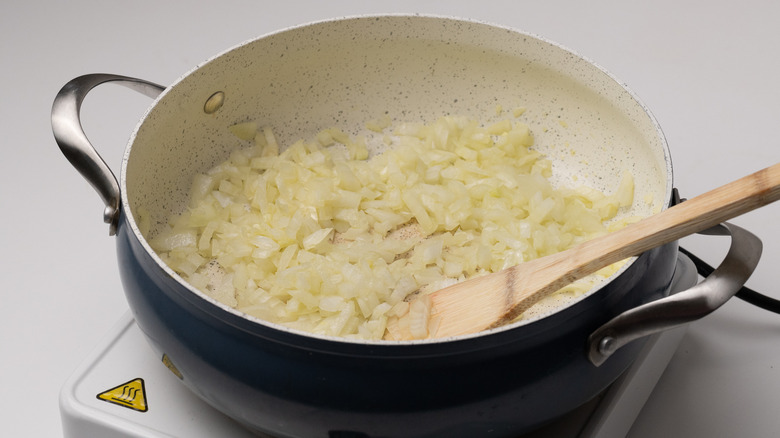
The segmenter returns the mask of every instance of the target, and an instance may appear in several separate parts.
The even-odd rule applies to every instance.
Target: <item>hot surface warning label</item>
[[[104,401],[131,409],[142,412],[146,412],[148,408],[145,388],[143,379],[137,378],[107,390],[97,395],[97,398]]]

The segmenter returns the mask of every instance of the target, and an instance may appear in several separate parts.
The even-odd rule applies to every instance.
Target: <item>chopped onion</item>
[[[388,117],[369,123],[369,129],[393,138],[387,152],[369,158],[365,139],[352,138],[337,128],[324,129],[311,141],[298,141],[283,150],[270,129],[247,121],[228,128],[238,139],[255,142],[252,147],[234,152],[227,161],[194,178],[188,210],[170,219],[170,227],[150,242],[169,266],[202,292],[249,315],[310,332],[351,338],[382,339],[389,319],[402,317],[402,329],[420,338],[435,330],[436,321],[429,321],[430,305],[424,296],[444,286],[568,248],[609,230],[605,223],[633,202],[633,180],[628,172],[614,195],[607,195],[586,187],[555,189],[548,180],[552,163],[532,148],[534,140],[530,127],[516,120],[503,120],[483,128],[477,121],[459,117],[445,117],[429,125],[408,122],[391,127]],[[560,293],[579,295],[590,289],[597,280],[614,272],[614,266],[563,289]],[[512,112],[518,117],[525,111],[520,107]],[[424,297],[408,303],[410,295]]]

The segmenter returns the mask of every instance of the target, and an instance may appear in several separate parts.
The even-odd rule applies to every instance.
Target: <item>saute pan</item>
[[[311,136],[334,125],[353,135],[365,134],[365,123],[387,115],[396,121],[430,122],[446,115],[463,115],[489,123],[505,116],[500,109],[526,108],[522,117],[534,132],[536,148],[552,159],[555,185],[583,184],[611,193],[626,171],[634,176],[636,201],[625,215],[648,216],[675,203],[671,155],[658,123],[632,92],[594,63],[545,39],[508,28],[453,18],[397,15],[335,19],[282,30],[241,44],[204,62],[167,87],[125,76],[98,74],[82,76],[66,84],[56,98],[52,112],[54,135],[64,154],[98,191],[105,204],[104,219],[117,241],[118,262],[127,299],[138,324],[162,362],[195,393],[221,411],[255,431],[283,437],[375,436],[514,436],[533,429],[583,404],[615,380],[637,356],[644,335],[704,316],[732,296],[751,273],[760,255],[760,242],[748,232],[727,223],[711,232],[732,235],[732,248],[716,275],[681,296],[669,311],[668,295],[677,260],[677,243],[668,244],[635,257],[607,281],[582,296],[511,325],[472,335],[424,341],[359,341],[313,335],[250,317],[199,292],[163,263],[148,243],[172,215],[185,208],[192,177],[226,158],[242,144],[225,127],[251,119],[274,129],[281,145]],[[108,81],[129,87],[155,99],[129,139],[118,179],[87,140],[79,124],[79,107],[90,89]],[[614,352],[600,347],[599,332],[635,340]],[[139,215],[149,217],[150,228],[141,232]]]

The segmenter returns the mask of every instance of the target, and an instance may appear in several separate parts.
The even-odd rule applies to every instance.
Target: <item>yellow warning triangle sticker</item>
[[[142,378],[137,378],[107,390],[97,395],[98,399],[141,412],[146,412],[148,409],[144,382]]]

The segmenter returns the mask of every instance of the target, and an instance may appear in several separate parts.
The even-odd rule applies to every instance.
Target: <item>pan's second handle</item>
[[[686,290],[632,309],[617,316],[593,332],[588,338],[588,358],[597,367],[619,348],[634,340],[670,329],[698,319],[712,312],[722,305],[738,292],[756,268],[762,251],[762,244],[759,238],[746,230],[729,223],[723,223],[702,233],[726,235],[731,236],[731,246],[722,264],[701,282]]]
[[[120,192],[117,178],[90,142],[83,131],[80,120],[80,111],[82,102],[91,89],[99,85],[108,82],[114,82],[132,89],[152,98],[156,98],[165,88],[154,83],[130,77],[107,74],[90,74],[75,78],[66,84],[57,95],[52,106],[52,128],[55,139],[63,153],[70,162],[97,191],[105,203],[104,222],[109,224],[109,234],[115,234],[119,214]]]

